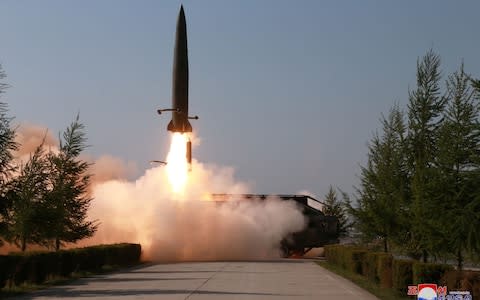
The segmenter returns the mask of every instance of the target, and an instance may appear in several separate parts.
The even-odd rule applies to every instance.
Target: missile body
[[[167,127],[167,130],[173,132],[185,133],[192,132],[192,127],[188,119],[198,119],[198,116],[189,117],[188,112],[188,98],[189,78],[188,57],[187,36],[186,21],[183,6],[181,6],[177,21],[176,29],[174,53],[172,87],[172,108],[166,109],[160,109],[156,111],[160,114],[163,112],[170,111],[172,112],[172,118]],[[191,144],[190,140],[188,140],[186,158],[188,163],[191,164],[192,157]]]
[[[198,117],[189,117],[188,112],[188,83],[189,79],[188,60],[187,33],[185,16],[183,6],[181,6],[177,21],[175,42],[173,68],[172,91],[172,109],[157,110],[159,114],[165,111],[172,111],[172,119],[168,125],[167,130],[173,132],[178,132],[183,133],[188,132],[192,132],[192,127],[188,119],[198,119]]]

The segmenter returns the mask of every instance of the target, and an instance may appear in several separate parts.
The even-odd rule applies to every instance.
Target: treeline
[[[440,68],[440,57],[430,49],[417,63],[416,86],[409,92],[408,105],[405,113],[398,105],[394,105],[387,116],[382,116],[380,132],[375,133],[368,145],[368,159],[366,165],[361,167],[360,184],[357,188],[355,205],[345,194],[347,211],[353,218],[355,230],[360,233],[365,241],[382,241],[384,251],[395,251],[426,262],[454,258],[461,270],[466,255],[478,257],[480,245],[480,81],[465,72],[463,62],[457,70],[443,79]]]
[[[35,244],[59,250],[64,243],[71,243],[93,235],[97,227],[97,223],[86,220],[88,207],[92,199],[88,194],[88,189],[91,175],[87,172],[90,165],[78,157],[86,147],[86,138],[84,125],[80,123],[78,115],[68,128],[63,132],[58,150],[46,149],[43,143],[38,146],[25,163],[15,157],[15,153],[21,146],[15,141],[16,129],[12,127],[12,117],[8,116],[7,104],[0,102],[0,248],[5,242],[17,245],[24,252],[29,244]],[[2,81],[6,76],[0,65],[0,97],[9,86]]]

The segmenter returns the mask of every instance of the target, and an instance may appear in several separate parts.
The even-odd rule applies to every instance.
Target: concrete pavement
[[[287,259],[275,261],[223,262],[205,262],[162,264],[152,265],[112,274],[95,276],[78,280],[64,286],[57,286],[20,297],[15,299],[147,299],[188,299],[192,300],[209,299],[330,299],[337,300],[355,299],[372,300],[377,298],[347,280],[342,278],[319,266],[310,260],[302,260]]]

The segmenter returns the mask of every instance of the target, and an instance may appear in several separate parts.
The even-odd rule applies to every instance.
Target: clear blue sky
[[[202,162],[234,166],[238,179],[251,183],[257,193],[293,193],[306,189],[320,196],[326,193],[329,183],[348,191],[358,182],[359,164],[366,162],[366,144],[379,124],[379,118],[396,100],[405,108],[409,88],[415,85],[416,60],[431,47],[441,55],[444,75],[456,69],[463,58],[468,72],[480,77],[480,1],[198,1],[188,0],[183,2],[187,19],[190,68],[190,112],[200,116],[193,128],[203,141],[193,155]],[[0,61],[8,75],[7,82],[13,86],[4,97],[17,121],[41,124],[56,132],[65,129],[78,111],[87,127],[91,154],[111,154],[137,163],[141,169],[148,167],[148,160],[165,158],[168,149],[167,118],[156,115],[156,108],[171,106],[171,79],[175,26],[180,1],[62,1],[26,1],[0,0]]]

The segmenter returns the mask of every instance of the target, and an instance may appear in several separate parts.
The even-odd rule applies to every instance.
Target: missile
[[[156,111],[160,114],[163,112],[170,111],[172,112],[172,118],[167,127],[168,131],[181,133],[192,132],[192,127],[188,119],[198,119],[198,116],[189,117],[188,112],[188,83],[189,79],[188,60],[187,33],[185,16],[183,6],[181,6],[177,21],[175,42],[173,68],[172,93],[172,108],[168,109],[160,109]]]

